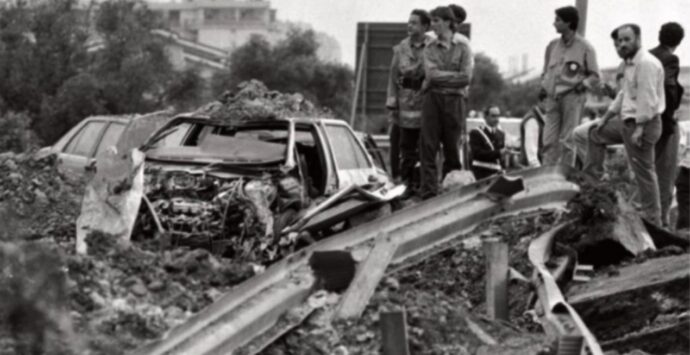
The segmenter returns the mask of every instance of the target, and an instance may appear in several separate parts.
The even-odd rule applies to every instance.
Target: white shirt
[[[525,132],[524,131],[525,137],[524,148],[527,161],[529,167],[540,167],[541,165],[538,156],[539,134],[539,124],[536,118],[532,117],[525,122],[524,128]]]
[[[690,131],[686,132],[681,129],[680,128],[679,133],[685,134],[686,136],[685,146],[683,146],[679,147],[683,150],[681,153],[681,158],[679,164],[681,166],[686,168],[690,168]]]
[[[657,58],[644,49],[640,48],[634,57],[630,60],[625,60],[624,78],[622,88],[614,100],[609,107],[609,111],[620,114],[622,119],[634,118],[637,123],[643,123],[649,121],[656,116],[664,112],[665,108],[664,75],[663,67]]]

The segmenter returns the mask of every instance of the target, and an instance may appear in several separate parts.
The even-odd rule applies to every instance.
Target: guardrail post
[[[376,243],[368,255],[366,259],[359,264],[353,280],[347,290],[343,295],[336,313],[336,318],[359,318],[366,307],[378,284],[385,274],[386,269],[393,258],[397,248],[397,244],[388,237],[387,233],[383,233],[376,237]]]
[[[380,320],[382,335],[382,345],[383,355],[410,355],[407,335],[406,314],[404,308],[400,310],[381,313]]]
[[[494,320],[499,319],[504,320],[508,320],[509,316],[508,307],[508,279],[509,275],[508,260],[508,245],[498,239],[489,239],[484,242],[484,247],[486,259],[486,298],[487,314],[489,318]]]

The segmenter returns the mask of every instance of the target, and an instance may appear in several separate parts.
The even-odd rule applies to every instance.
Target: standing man
[[[540,167],[542,162],[543,140],[543,131],[545,120],[544,111],[547,94],[544,90],[540,90],[538,96],[538,102],[524,117],[520,126],[521,145],[520,154],[520,164],[527,167]]]
[[[501,172],[503,169],[501,162],[505,151],[505,133],[499,128],[500,110],[497,106],[491,106],[486,109],[484,118],[486,124],[474,129],[470,133],[469,138],[472,160],[471,165],[471,169],[476,179],[479,180]]]
[[[555,9],[555,21],[553,25],[561,37],[550,42],[546,49],[545,60],[542,77],[542,88],[547,92],[546,111],[546,119],[543,136],[544,142],[544,165],[550,165],[562,163],[568,165],[574,165],[574,148],[571,137],[573,130],[579,123],[586,98],[585,91],[598,83],[599,71],[595,52],[591,44],[576,32],[579,22],[579,15],[577,10],[573,5]]]
[[[671,22],[662,25],[659,34],[659,45],[650,51],[661,63],[665,72],[664,87],[666,108],[661,115],[661,121],[662,127],[661,136],[655,147],[656,170],[659,186],[662,224],[667,227],[670,223],[669,212],[673,197],[674,182],[678,171],[678,153],[680,137],[679,129],[674,114],[680,105],[684,90],[678,81],[679,71],[679,59],[674,53],[684,36],[684,29],[677,23]]]
[[[414,192],[415,184],[413,180],[415,166],[419,160],[419,153],[418,149],[422,115],[421,111],[423,98],[421,91],[422,83],[424,79],[423,58],[423,52],[427,38],[425,34],[429,28],[431,20],[429,14],[423,10],[416,9],[411,12],[407,26],[408,36],[393,48],[394,53],[390,71],[388,86],[387,108],[393,112],[398,117],[399,145],[399,151],[401,156],[400,169],[400,176],[403,182],[407,184],[409,193]]]
[[[655,168],[655,155],[654,148],[661,135],[661,115],[665,110],[666,103],[664,91],[664,72],[661,63],[650,53],[641,49],[641,34],[640,27],[635,24],[626,24],[619,27],[616,32],[616,40],[618,53],[624,58],[624,72],[623,87],[609,107],[602,119],[598,129],[602,129],[612,117],[619,115],[623,125],[620,131],[622,136],[630,164],[635,175],[642,204],[642,213],[650,222],[660,225],[661,219],[661,211],[658,180]]]
[[[421,156],[421,197],[425,199],[436,195],[439,189],[436,163],[435,159],[441,144],[444,152],[443,173],[444,177],[449,171],[461,169],[461,165],[457,146],[462,122],[464,118],[463,93],[469,82],[471,70],[471,52],[468,46],[464,43],[453,41],[453,31],[455,19],[452,11],[448,7],[440,6],[431,11],[431,27],[437,36],[428,43],[424,50],[425,80],[423,84],[424,98],[422,110],[422,120],[420,150]]]

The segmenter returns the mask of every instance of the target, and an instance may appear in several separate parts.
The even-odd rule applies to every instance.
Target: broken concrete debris
[[[34,159],[27,155],[2,153],[0,157],[0,201],[5,227],[0,233],[3,273],[0,278],[2,309],[7,312],[0,329],[0,354],[9,349],[23,351],[34,345],[50,353],[90,353],[120,354],[157,338],[214,301],[233,286],[262,271],[268,263],[281,257],[291,248],[279,249],[274,238],[279,214],[274,201],[281,199],[299,199],[308,194],[295,177],[258,176],[227,181],[208,173],[195,178],[150,166],[143,166],[141,191],[157,214],[158,219],[144,217],[136,223],[121,218],[111,233],[87,232],[75,240],[74,233],[84,185],[69,181],[55,170],[55,158]],[[442,353],[550,353],[538,328],[528,315],[530,287],[524,283],[510,283],[510,324],[489,322],[479,316],[483,311],[483,256],[475,249],[455,248],[405,271],[384,277],[360,319],[336,321],[333,325],[318,322],[320,313],[332,310],[319,298],[310,299],[315,310],[303,327],[287,335],[265,352],[269,354],[326,353],[352,354],[377,352],[381,338],[376,326],[381,312],[403,306],[408,310],[410,342],[412,351]],[[620,220],[620,199],[599,187],[585,192],[571,208],[571,215],[583,223],[559,237],[559,243],[574,247],[581,254],[580,263],[594,266],[585,273],[592,280],[577,287],[586,287],[607,274],[605,266],[621,274],[620,263],[646,263],[667,255],[687,256],[687,247],[671,246],[654,251],[645,237],[623,245],[622,257],[605,256],[602,264],[587,262],[588,250],[580,247],[613,230]],[[636,327],[636,334],[613,333],[603,326],[604,338],[624,355],[647,338],[687,328],[687,299],[663,290],[633,299],[632,308],[644,302],[657,313],[644,312],[647,327]],[[300,96],[278,96],[256,83],[248,83],[237,93],[205,108],[214,119],[225,117],[241,121],[249,117],[274,118],[288,111],[311,111],[309,104]],[[531,269],[524,254],[531,238],[555,223],[561,215],[548,212],[536,215],[512,216],[482,225],[488,236],[502,238],[510,244],[510,266],[520,274],[529,276]],[[100,199],[119,211],[129,209],[140,215],[148,206],[127,206],[127,191],[135,191],[134,158],[129,156],[124,174],[107,174],[107,166],[97,172],[104,180],[92,182],[92,193],[119,192],[119,202],[110,196]],[[162,236],[142,231],[154,231],[161,225],[174,232]],[[671,283],[674,291],[688,282],[686,275]],[[43,323],[27,323],[21,314],[51,321]],[[167,239],[177,248],[160,248],[157,238]],[[353,266],[340,270],[344,279],[353,277]],[[77,242],[86,246],[87,254],[75,253]],[[38,343],[37,328],[50,336]],[[229,206],[236,206],[236,214],[225,214]],[[242,112],[232,117],[220,111]],[[279,101],[268,108],[264,100]],[[219,247],[231,253],[214,253]]]

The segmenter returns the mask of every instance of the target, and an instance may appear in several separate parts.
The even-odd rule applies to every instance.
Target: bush
[[[34,127],[38,135],[46,142],[51,144],[58,139],[73,126],[86,117],[97,114],[106,113],[103,106],[102,89],[97,80],[92,75],[84,73],[68,79],[60,88],[55,97],[46,97],[42,104],[40,118],[40,124],[37,123]]]
[[[255,79],[264,83],[269,89],[287,93],[294,93],[298,92],[318,106],[322,106],[330,110],[339,118],[348,118],[352,98],[354,74],[351,68],[344,65],[324,62],[317,57],[318,44],[315,37],[315,33],[311,30],[291,29],[286,38],[272,47],[269,42],[259,35],[252,36],[250,41],[233,52],[229,60],[230,66],[229,70],[218,74],[213,77],[213,91],[218,96],[227,90],[234,88],[241,82]]]
[[[20,152],[24,152],[39,147],[40,143],[34,132],[30,130],[31,123],[31,119],[29,115],[25,113],[18,113],[10,111],[0,117],[0,152],[11,151],[19,153]]]

